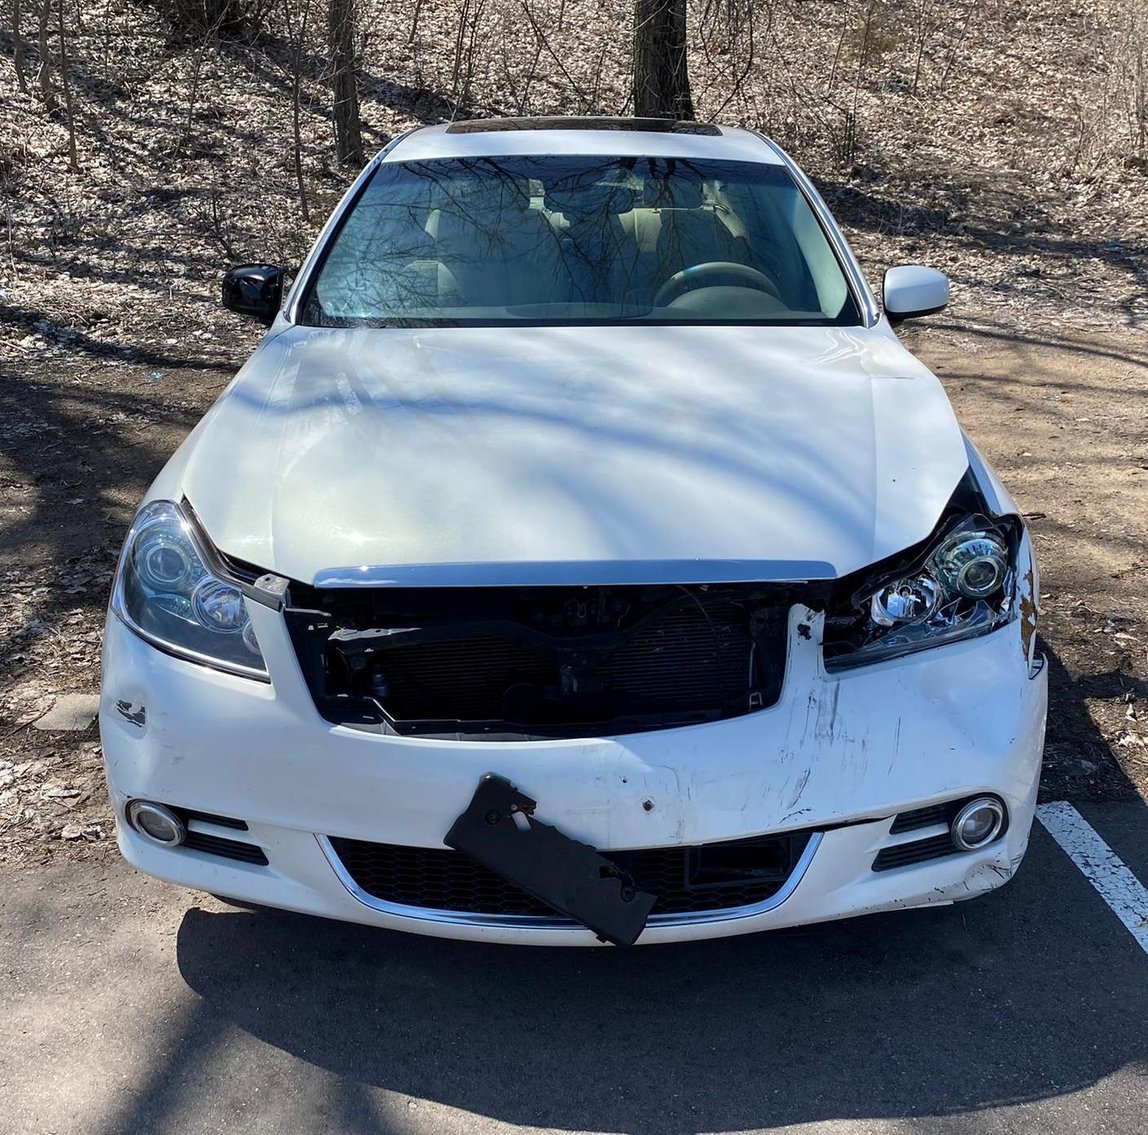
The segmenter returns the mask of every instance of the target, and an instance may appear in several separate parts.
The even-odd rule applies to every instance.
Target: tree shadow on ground
[[[35,618],[52,627],[62,612],[82,607],[97,609],[106,603],[111,567],[136,502],[223,381],[200,363],[145,352],[137,364],[107,365],[105,342],[78,345],[79,350],[91,350],[87,381],[68,381],[40,366],[31,373],[13,368],[0,369],[0,401],[7,407],[0,428],[9,505],[0,537],[0,557],[11,563],[21,563],[30,575],[45,574],[49,592],[36,605]],[[56,578],[67,562],[90,557],[100,564],[101,572],[86,592],[77,595]],[[181,367],[188,369],[165,376],[166,390],[145,380],[147,366]],[[123,378],[129,376],[135,389],[124,389]],[[90,375],[107,375],[101,384],[91,381]],[[12,644],[0,641],[0,657]]]
[[[1148,1057],[1143,955],[1038,825],[1028,860],[1009,888],[971,903],[734,939],[623,951],[539,950],[423,939],[269,912],[214,914],[192,909],[183,919],[177,946],[180,974],[202,1001],[187,1029],[188,1047],[235,1028],[335,1076],[361,1105],[382,1088],[517,1125],[661,1135],[765,1129],[828,1120],[905,1119],[951,1116],[1075,1093]],[[155,1067],[137,1113],[152,1122],[177,1105],[193,1062],[181,1058]]]
[[[1130,691],[1143,698],[1148,691],[1148,682],[1120,671],[1081,674],[1075,678],[1058,656],[1042,639],[1039,644],[1048,659],[1050,708],[1045,743],[1041,799],[1045,801],[1069,798],[1076,799],[1138,800],[1141,796],[1113,752],[1112,746],[1100,731],[1087,703],[1088,698],[1118,698]]]
[[[1056,231],[1037,205],[962,179],[954,170],[939,178],[936,168],[917,172],[910,167],[896,172],[899,182],[928,184],[939,204],[925,205],[901,201],[872,189],[828,179],[818,179],[818,187],[845,228],[927,242],[931,235],[949,236],[964,248],[992,252],[1006,259],[1010,257],[1038,258],[1051,264],[1069,264],[1075,261],[1098,261],[1127,275],[1137,291],[1120,303],[1121,314],[1128,326],[1140,327],[1145,315],[1136,305],[1148,287],[1148,246],[1142,242],[1128,241],[1112,236],[1079,238],[1065,231]],[[1045,274],[1038,266],[1037,276]]]

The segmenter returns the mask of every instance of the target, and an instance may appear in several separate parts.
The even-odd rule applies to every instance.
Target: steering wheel
[[[760,271],[746,265],[734,262],[706,262],[680,270],[662,284],[655,295],[653,302],[654,307],[665,306],[670,300],[691,287],[700,279],[716,276],[732,276],[749,286],[765,292],[780,300],[781,296],[776,284]]]

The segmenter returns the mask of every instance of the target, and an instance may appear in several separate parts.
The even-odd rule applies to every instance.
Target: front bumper
[[[842,674],[827,674],[821,664],[820,616],[798,605],[790,614],[785,687],[775,707],[728,721],[621,737],[508,743],[452,741],[382,736],[328,723],[316,713],[279,614],[253,605],[252,617],[274,684],[266,685],[210,670],[157,652],[110,618],[107,631],[100,721],[108,779],[124,856],[141,870],[174,882],[255,903],[436,936],[563,945],[596,945],[592,932],[563,920],[452,913],[391,906],[364,894],[342,869],[326,836],[436,848],[486,772],[498,772],[538,802],[538,818],[597,848],[608,850],[691,845],[801,829],[819,831],[785,888],[765,903],[732,910],[655,918],[640,938],[646,943],[715,937],[973,897],[1010,879],[1024,853],[1035,807],[1047,698],[1044,668],[1031,671],[1017,623],[984,637]],[[874,873],[872,859],[889,841],[894,814],[982,792],[1002,797],[1011,817],[1005,837],[984,850]],[[155,847],[122,822],[124,806],[134,797],[245,820],[250,830],[238,837],[259,844],[270,862],[265,866],[233,862],[196,850]]]

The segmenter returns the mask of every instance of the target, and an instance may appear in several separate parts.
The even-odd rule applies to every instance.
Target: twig
[[[292,34],[290,8],[290,0],[285,0],[284,7],[288,33],[293,42],[292,66],[293,70],[292,95],[292,110],[294,153],[294,167],[302,219],[305,225],[311,221],[303,171],[301,127],[301,100],[302,56],[307,24],[311,8],[311,0],[306,0],[297,38]]]
[[[67,119],[69,163],[69,167],[72,172],[79,172],[79,167],[76,137],[74,108],[71,89],[64,20],[64,0],[58,0],[58,27],[60,56],[59,63],[60,77],[64,96]]]
[[[957,40],[950,54],[938,87],[938,96],[943,92],[950,71],[959,49],[962,44],[968,29],[973,11],[978,7],[979,0],[974,0],[966,6],[965,15]]]
[[[923,58],[923,54],[926,36],[926,14],[928,10],[929,0],[920,0],[918,26],[918,47],[915,65],[914,76],[911,89],[913,94],[917,95]]]

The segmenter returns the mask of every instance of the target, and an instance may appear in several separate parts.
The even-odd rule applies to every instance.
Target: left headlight
[[[177,504],[167,501],[154,501],[140,510],[128,535],[118,567],[112,600],[112,610],[135,634],[173,655],[245,676],[267,680],[267,670],[249,617],[244,590],[234,581],[208,566],[215,560]]]
[[[863,581],[847,589],[827,610],[824,647],[826,668],[833,671],[895,657],[995,630],[1016,616],[1014,597],[1020,522],[1010,516],[991,520],[981,514],[943,525],[939,535],[918,554],[884,571],[869,569]]]

